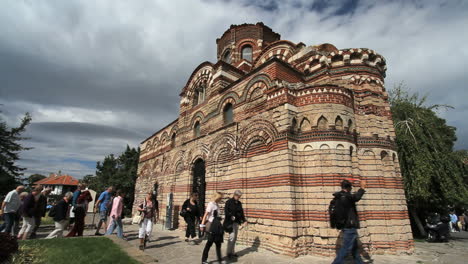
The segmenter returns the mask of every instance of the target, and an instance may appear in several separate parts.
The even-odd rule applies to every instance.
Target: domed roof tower
[[[260,55],[262,48],[275,41],[280,40],[281,36],[263,23],[260,22],[255,24],[251,24],[231,25],[229,29],[225,31],[223,35],[216,40],[217,46],[217,56],[218,60],[222,60],[236,67],[248,71],[252,66],[254,60]]]

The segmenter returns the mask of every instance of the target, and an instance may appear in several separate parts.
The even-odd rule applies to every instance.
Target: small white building
[[[34,185],[41,185],[45,188],[51,188],[52,190],[51,194],[56,195],[60,195],[64,194],[69,191],[75,191],[79,183],[79,181],[75,178],[69,175],[58,175],[53,173],[48,176],[50,177],[35,182]]]

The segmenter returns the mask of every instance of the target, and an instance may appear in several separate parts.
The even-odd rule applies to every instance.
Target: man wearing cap
[[[333,194],[335,198],[340,204],[344,212],[342,225],[337,226],[337,228],[342,230],[343,234],[343,243],[335,259],[332,264],[339,264],[344,263],[345,256],[349,253],[351,253],[354,259],[356,264],[364,264],[360,256],[357,243],[358,235],[357,231],[360,227],[359,220],[356,208],[356,203],[361,199],[365,192],[366,181],[360,180],[360,189],[355,193],[351,193],[352,187],[352,183],[348,180],[343,180],[341,184],[342,191]]]
[[[246,220],[240,199],[243,193],[239,190],[236,190],[232,198],[228,199],[225,204],[225,226],[230,227],[225,231],[229,232],[229,237],[227,245],[227,257],[232,258],[237,257],[234,250],[240,224],[241,228],[247,224],[247,220]]]

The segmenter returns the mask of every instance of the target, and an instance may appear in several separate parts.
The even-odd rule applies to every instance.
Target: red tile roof
[[[77,186],[79,182],[78,180],[73,177],[69,175],[63,175],[49,174],[51,175],[47,178],[34,182],[35,185],[39,185],[37,184],[44,185],[68,185]]]

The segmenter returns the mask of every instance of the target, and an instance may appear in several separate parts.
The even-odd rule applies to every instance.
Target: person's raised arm
[[[359,199],[360,201],[365,192],[365,189],[367,185],[365,180],[361,180],[360,183],[360,188],[356,193],[352,194],[352,197],[355,202],[359,201]]]

